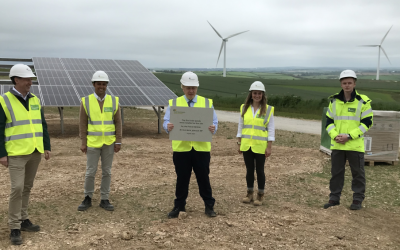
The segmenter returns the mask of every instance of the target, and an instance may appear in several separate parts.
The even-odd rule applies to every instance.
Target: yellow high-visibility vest
[[[365,95],[360,95],[356,90],[356,95],[353,101],[345,102],[334,97],[338,94],[329,97],[332,98],[326,116],[334,120],[334,123],[325,128],[331,138],[331,150],[343,150],[350,151],[365,152],[363,135],[370,129],[360,121],[365,118],[369,117],[373,117],[372,109],[370,104],[371,100]],[[352,138],[344,144],[338,143],[333,139],[340,134],[349,134]]]
[[[107,95],[104,101],[103,108],[103,112],[101,112],[99,103],[94,94],[82,98],[82,103],[88,117],[87,147],[100,148],[104,145],[110,145],[116,141],[115,130],[114,117],[117,111],[118,106],[119,102],[119,98],[111,95]]]
[[[267,126],[269,122],[271,116],[274,112],[274,107],[266,104],[266,114],[260,117],[260,113],[261,107],[257,112],[256,116],[253,116],[252,110],[250,105],[244,115],[243,119],[244,123],[242,130],[241,143],[240,147],[240,151],[247,151],[251,148],[254,153],[264,154],[268,144],[268,133]],[[243,103],[240,109],[240,113],[242,115]]]
[[[5,146],[8,156],[28,155],[32,153],[37,149],[40,153],[44,153],[43,136],[43,130],[41,116],[41,107],[39,99],[34,95],[28,99],[29,103],[29,112],[18,99],[16,96],[9,92],[8,92],[0,97],[0,101],[6,116],[5,139]]]
[[[208,142],[184,141],[172,140],[172,147],[174,152],[187,152],[192,150],[192,146],[196,151],[210,152],[211,150],[211,144],[212,143]],[[195,103],[194,104],[193,108],[207,108],[205,107],[211,108],[213,103],[212,99],[205,98],[201,96],[197,96],[197,102]],[[173,107],[175,106],[184,107],[188,107],[188,104],[185,99],[184,96],[182,96],[175,99],[170,99],[169,101],[170,111],[173,112]]]

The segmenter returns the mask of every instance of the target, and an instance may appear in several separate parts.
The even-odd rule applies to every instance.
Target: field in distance
[[[257,80],[261,81],[265,84],[268,97],[275,96],[289,96],[291,95],[298,96],[305,100],[320,100],[340,91],[341,90],[339,81],[336,79],[299,79],[293,80],[283,79],[284,75],[275,74],[283,77],[280,79],[268,79],[255,76],[251,77],[249,72],[230,72],[228,74],[238,73],[233,77],[222,77],[216,74],[222,73],[217,71],[205,72],[195,72],[199,75],[200,87],[197,94],[209,97],[219,96],[222,97],[239,97],[244,98],[247,94],[251,83]],[[357,83],[356,89],[361,93],[367,95],[375,102],[389,102],[393,103],[400,102],[400,82],[390,81],[380,81],[361,79]],[[177,74],[165,73],[156,73],[155,75],[172,90],[179,94],[182,93],[180,87],[180,81],[181,73]],[[264,74],[272,77],[274,73],[253,73],[256,74]],[[247,76],[241,77],[240,74],[247,74]]]

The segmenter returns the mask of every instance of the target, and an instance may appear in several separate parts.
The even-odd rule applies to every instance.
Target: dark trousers
[[[265,186],[265,175],[264,171],[265,159],[265,154],[261,154],[255,153],[250,149],[247,151],[243,151],[243,156],[247,171],[246,176],[247,187],[249,188],[253,188],[254,186],[254,172],[256,169],[258,188],[260,190],[264,190]]]
[[[331,158],[332,164],[331,172],[332,176],[330,182],[330,200],[339,201],[343,187],[344,183],[345,172],[345,168],[346,158],[349,162],[352,174],[352,189],[354,193],[353,196],[353,200],[363,201],[365,197],[365,191],[366,183],[364,165],[364,153],[355,151],[332,150]]]
[[[216,200],[212,196],[212,189],[210,184],[209,175],[210,152],[201,152],[197,151],[192,148],[192,150],[187,152],[173,152],[173,161],[175,166],[175,170],[177,175],[176,190],[176,198],[174,202],[175,207],[184,207],[186,204],[186,200],[188,196],[189,186],[192,170],[194,171],[197,181],[199,189],[199,193],[203,200],[206,206],[213,207]]]

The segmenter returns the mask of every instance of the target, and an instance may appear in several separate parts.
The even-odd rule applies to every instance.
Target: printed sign
[[[213,109],[209,108],[180,107],[171,107],[170,123],[174,124],[173,130],[169,132],[169,139],[172,140],[191,141],[208,142],[212,142],[212,134],[207,127],[213,125]]]

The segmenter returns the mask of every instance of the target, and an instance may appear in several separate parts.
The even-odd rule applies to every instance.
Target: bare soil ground
[[[219,216],[209,219],[204,213],[204,205],[199,195],[194,173],[191,182],[187,208],[187,217],[182,219],[167,219],[166,215],[173,207],[175,175],[170,142],[166,134],[157,134],[157,119],[152,111],[129,109],[125,111],[124,137],[122,150],[114,157],[110,200],[116,208],[114,212],[106,212],[98,206],[100,200],[99,189],[101,174],[100,168],[96,177],[96,190],[91,208],[84,212],[77,212],[77,206],[82,202],[86,156],[79,151],[78,124],[76,110],[65,110],[66,134],[60,135],[58,114],[46,109],[46,115],[52,140],[52,160],[42,160],[31,196],[30,209],[30,219],[41,226],[41,232],[35,233],[23,232],[24,245],[18,247],[10,246],[7,224],[9,181],[7,169],[0,169],[0,249],[187,249],[399,249],[400,211],[398,203],[382,204],[368,200],[368,194],[362,210],[354,212],[348,209],[351,202],[351,191],[348,183],[351,179],[347,176],[342,205],[325,210],[321,207],[328,200],[329,162],[326,156],[318,151],[320,136],[278,131],[272,154],[266,164],[266,202],[261,207],[240,203],[246,192],[245,167],[242,157],[236,150],[236,123],[220,123],[218,133],[213,139],[210,177],[216,202],[215,209]],[[392,173],[386,182],[392,185],[383,186],[375,196],[387,189],[394,189],[396,195],[399,187],[398,166],[382,169]],[[382,181],[374,183],[377,187]]]

